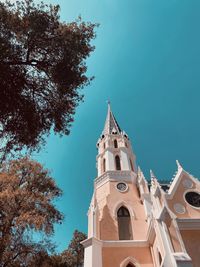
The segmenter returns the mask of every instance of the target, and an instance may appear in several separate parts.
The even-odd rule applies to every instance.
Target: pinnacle
[[[179,161],[177,159],[176,162],[178,169],[182,169],[182,167]]]
[[[156,177],[153,172],[154,171],[150,170],[150,175],[151,179],[156,179]]]

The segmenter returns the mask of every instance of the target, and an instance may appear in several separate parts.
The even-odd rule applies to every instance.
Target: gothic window
[[[104,157],[103,162],[103,172],[107,171],[106,170],[106,159]]]
[[[118,211],[117,213],[118,223],[119,240],[131,240],[132,238],[131,222],[130,215],[128,209],[122,206]]]
[[[160,252],[159,253],[159,262],[160,266],[162,262],[162,258]]]
[[[117,170],[121,170],[120,156],[119,158],[118,154],[115,158],[116,171]]]
[[[162,259],[161,254],[160,253],[158,249],[157,248],[157,252],[159,264],[161,267]]]
[[[134,265],[131,263],[130,263],[125,267],[135,267],[135,265]]]
[[[114,141],[114,147],[117,148],[118,148],[118,144],[116,138]]]
[[[104,142],[103,144],[103,148],[105,149],[106,148],[106,144]]]

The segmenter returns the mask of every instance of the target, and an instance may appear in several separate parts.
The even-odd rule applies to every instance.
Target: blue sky
[[[200,121],[199,117],[200,111],[200,31],[199,0],[122,0],[59,0],[47,2],[61,4],[61,19],[65,21],[71,21],[81,15],[83,20],[101,23],[95,40],[96,50],[87,61],[88,67],[88,73],[96,77],[90,86],[84,89],[85,101],[77,109],[70,136],[61,138],[51,135],[48,139],[46,147],[34,157],[50,169],[57,183],[64,193],[57,203],[58,208],[65,214],[64,224],[56,226],[54,239],[58,246],[58,251],[62,251],[67,245],[75,228],[87,233],[87,219],[86,215],[93,190],[93,181],[96,176],[95,160],[96,156],[96,142],[103,128],[107,109],[106,101],[110,98],[113,111],[120,125],[129,135],[139,164],[148,178],[151,167],[159,179],[171,179],[176,169],[175,159],[179,159],[184,168],[196,176],[200,176],[199,160],[200,144]]]

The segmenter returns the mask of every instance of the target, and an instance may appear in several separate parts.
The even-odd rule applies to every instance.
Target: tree
[[[0,107],[0,139],[1,143],[0,150],[3,159],[11,151],[21,150],[26,147],[28,150],[39,149],[44,142],[44,136],[49,134],[51,130],[61,135],[65,134],[69,134],[70,128],[77,105],[84,99],[80,89],[89,84],[92,78],[86,76],[87,67],[85,61],[95,47],[91,45],[91,40],[95,38],[95,34],[94,30],[97,25],[83,22],[79,18],[76,22],[66,23],[60,22],[59,13],[59,6],[46,5],[42,3],[35,5],[33,0],[22,0],[12,4],[8,1],[5,3],[0,3]]]
[[[48,170],[44,169],[41,164],[26,157],[21,159],[6,162],[2,165],[0,175],[0,257],[0,262],[2,267],[19,266],[34,266],[30,263],[38,257],[38,253],[43,253],[43,256],[50,247],[50,243],[48,242],[48,238],[53,232],[53,227],[54,223],[61,223],[63,218],[62,214],[58,211],[52,201],[61,195],[61,190],[56,186],[54,181],[50,176]],[[35,232],[42,234],[47,237],[47,241],[37,242],[34,242],[31,236]]]
[[[81,241],[85,240],[87,237],[84,233],[80,232],[77,230],[75,230],[73,234],[73,237],[69,245],[67,250],[66,250],[61,254],[63,266],[61,267],[79,267],[83,265],[84,255],[84,249],[82,245],[81,246]]]

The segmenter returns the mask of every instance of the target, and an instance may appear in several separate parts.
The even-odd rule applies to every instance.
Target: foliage
[[[73,237],[69,245],[67,250],[64,251],[61,255],[62,259],[62,263],[64,263],[63,267],[77,267],[82,266],[84,258],[84,251],[83,247],[80,242],[86,239],[87,237],[84,233],[80,232],[77,230],[75,230],[73,234]]]
[[[26,148],[30,150],[39,149],[44,140],[44,135],[48,135],[51,129],[61,135],[69,133],[76,107],[83,98],[80,89],[89,84],[91,80],[86,74],[87,68],[85,60],[95,48],[90,43],[95,37],[94,29],[97,25],[95,24],[82,22],[81,19],[70,23],[61,23],[59,16],[59,6],[46,5],[42,3],[35,5],[33,0],[22,0],[12,4],[8,1],[5,3],[0,2],[0,115],[0,138],[1,144],[0,149],[1,155],[5,157],[9,152],[20,150]]]
[[[55,184],[54,180],[49,175],[48,171],[45,169],[38,163],[26,157],[18,160],[6,162],[2,165],[0,175],[0,259],[1,267],[20,266],[34,266],[30,263],[37,258],[40,260],[42,259],[37,257],[39,253],[45,254],[47,250],[51,248],[49,242],[44,240],[43,242],[34,243],[31,236],[33,232],[41,233],[48,238],[53,232],[53,227],[54,223],[61,223],[63,216],[56,208],[52,201],[61,195],[61,191]]]
[[[50,256],[43,250],[38,251],[38,253],[33,255],[32,253],[31,257],[31,261],[30,258],[27,265],[24,266],[28,267],[30,266],[33,267],[39,267],[37,266],[44,267],[79,267],[83,266],[84,255],[84,251],[83,246],[79,243],[88,237],[83,233],[76,230],[75,230],[73,234],[73,238],[70,243],[67,249],[60,254],[55,254]]]

